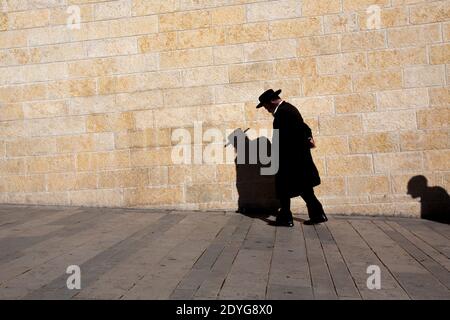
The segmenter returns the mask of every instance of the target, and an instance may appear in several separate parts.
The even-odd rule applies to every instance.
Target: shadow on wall
[[[276,214],[280,205],[275,192],[275,175],[261,175],[261,168],[270,166],[270,163],[265,165],[261,159],[260,154],[270,157],[271,147],[271,143],[269,139],[263,136],[259,137],[254,140],[250,140],[245,131],[239,128],[233,131],[228,137],[228,144],[234,147],[236,154],[234,161],[236,170],[236,186],[238,194],[238,207],[237,212],[250,216],[259,218],[268,222],[268,217]],[[256,161],[251,161],[250,152],[254,155]],[[268,148],[259,153],[261,147]],[[239,147],[238,140],[243,146]]]
[[[421,206],[421,218],[442,223],[450,224],[450,198],[447,192],[444,188],[437,186],[429,187],[426,177],[419,175],[411,178],[408,183],[407,188],[407,194],[414,198],[420,198]]]

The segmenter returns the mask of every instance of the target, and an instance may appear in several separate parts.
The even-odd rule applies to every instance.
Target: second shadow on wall
[[[422,175],[418,175],[411,178],[408,183],[407,188],[407,193],[414,198],[420,198],[421,208],[421,218],[424,219],[443,223],[450,224],[450,198],[447,192],[444,188],[437,186],[428,187],[428,182],[426,177]]]
[[[237,212],[253,217],[257,217],[269,222],[268,217],[276,214],[280,205],[275,192],[275,175],[265,175],[261,174],[261,168],[270,166],[270,163],[265,165],[260,157],[261,153],[270,157],[271,151],[271,141],[266,137],[262,136],[252,140],[248,136],[245,131],[236,128],[228,137],[228,143],[234,147],[236,154],[235,161],[236,177],[236,186],[238,194],[238,207]],[[250,151],[255,155],[256,161],[251,161]],[[243,147],[238,148],[238,141],[243,141]]]

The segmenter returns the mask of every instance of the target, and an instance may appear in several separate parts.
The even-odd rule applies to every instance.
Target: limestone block
[[[321,177],[321,184],[318,186],[314,188],[315,194],[320,197],[329,196],[341,196],[346,194],[346,187],[345,178],[343,177]]]
[[[312,58],[301,58],[297,59],[284,59],[275,61],[274,63],[275,74],[277,78],[286,78],[301,77],[308,76],[317,75],[316,59]]]
[[[439,107],[444,107],[450,105],[450,88],[448,87],[439,87],[437,88],[429,88],[429,90],[430,106]]]
[[[166,147],[159,148],[152,148],[147,150],[143,150],[139,149],[131,150],[131,167],[140,167],[163,166],[173,165],[171,154],[172,148]]]
[[[137,168],[135,169],[130,169],[110,171],[103,171],[98,173],[98,188],[110,189],[125,188],[138,187],[148,185],[149,179],[148,170],[144,168]]]
[[[95,190],[97,187],[97,176],[93,174],[89,173],[52,173],[47,175],[47,190],[50,192],[57,192],[75,190],[81,190],[88,189]]]
[[[62,155],[60,156],[33,157],[26,158],[26,167],[27,173],[32,174],[36,173],[59,172],[67,172],[74,171],[75,167],[75,163],[73,155]]]
[[[124,190],[124,201],[127,206],[148,205],[158,205],[177,204],[182,203],[183,199],[183,190],[179,187],[153,187],[149,188],[128,189]]]
[[[324,15],[341,12],[341,0],[304,0],[301,5],[302,7],[302,16],[315,16]]]
[[[159,30],[162,31],[185,30],[209,27],[211,24],[211,15],[210,11],[206,10],[201,10],[197,11],[178,12],[159,15]]]
[[[354,75],[353,80],[353,85],[354,91],[359,92],[364,92],[371,91],[399,89],[402,88],[402,74],[400,70],[395,70],[391,71],[378,71],[356,74]]]
[[[217,201],[223,202],[228,200],[232,200],[232,191],[230,185],[225,185],[217,186],[217,184],[197,184],[199,185],[186,186],[186,203],[201,203]]]
[[[240,83],[224,85],[220,85],[215,88],[215,103],[229,103],[240,102],[253,101],[257,102],[260,94],[262,94],[264,89],[260,82],[248,82],[244,83]]]
[[[450,132],[447,130],[434,130],[430,131],[416,131],[400,132],[400,145],[402,151],[429,150],[434,149],[440,150],[441,149],[448,149],[450,144]]]
[[[172,51],[166,52],[162,52],[160,56],[160,65],[161,69],[166,69],[185,68],[203,66],[212,65],[213,58],[212,53],[212,48],[200,48],[198,49],[191,49]]]
[[[273,75],[274,68],[274,64],[270,62],[255,62],[257,63],[236,64],[229,66],[230,83],[245,82],[261,80],[266,80],[270,79]]]
[[[0,121],[19,120],[24,119],[24,114],[23,109],[21,104],[6,104],[1,106]]]
[[[450,111],[447,106],[447,108],[438,108],[419,110],[417,112],[417,121],[418,129],[425,129],[444,128],[448,128],[450,121]]]
[[[107,109],[112,110],[122,111],[145,110],[152,109],[164,106],[163,99],[163,94],[162,90],[153,90],[139,91],[131,93],[121,93],[116,95],[112,106]],[[105,109],[103,112],[107,112]]]
[[[409,67],[404,69],[404,77],[405,87],[409,88],[413,87],[436,86],[445,84],[445,70],[444,66],[438,65],[426,65],[428,66]]]
[[[154,112],[151,110],[146,110],[142,111],[137,111],[133,112],[133,116],[136,129],[140,130],[148,128],[152,128],[155,126],[154,119]],[[134,127],[132,126],[126,129],[131,129]]]
[[[439,22],[448,21],[450,18],[450,4],[446,1],[439,1],[432,3],[427,3],[410,7],[410,20],[412,24],[421,24]]]
[[[349,194],[355,195],[364,194],[371,194],[369,195],[378,194],[388,194],[390,191],[390,185],[389,181],[388,176],[368,176],[364,177],[348,177],[348,188]]]
[[[389,91],[383,91],[377,93],[377,103],[379,109],[407,109],[414,108],[427,107],[429,102],[427,89],[423,88],[418,88],[416,89],[408,89]]]
[[[214,64],[218,65],[223,64],[239,63],[244,61],[244,49],[243,45],[227,45],[225,46],[218,46],[213,48],[213,56]]]
[[[344,176],[365,175],[372,174],[373,172],[372,158],[370,156],[362,155],[349,155],[347,156],[329,157],[326,162],[327,168],[327,175],[332,176]]]
[[[86,132],[86,126],[84,117],[74,116],[76,117],[61,117],[56,121],[50,118],[40,119],[34,119],[26,120],[27,132],[28,136],[51,136],[69,134],[75,134],[82,133]]]
[[[337,113],[353,113],[366,112],[370,112],[375,110],[375,95],[367,93],[362,93],[360,94],[340,95],[335,97],[335,107]]]
[[[0,173],[2,176],[13,175],[24,174],[26,173],[26,169],[25,158],[17,158],[13,159],[10,159],[0,160]]]
[[[106,20],[115,19],[123,17],[130,16],[131,12],[131,2],[127,0],[117,0],[115,1],[110,1],[101,3],[97,3],[94,5],[95,15],[94,14],[95,20]]]
[[[86,128],[87,132],[115,132],[133,129],[135,125],[135,119],[132,112],[127,112],[125,113],[118,113],[100,114],[96,114],[87,116],[86,121]],[[136,122],[138,121],[147,120],[147,118],[141,116],[136,118]],[[140,123],[136,123],[137,127]]]
[[[229,83],[228,67],[224,66],[212,66],[210,67],[202,67],[189,69],[182,72],[183,81],[184,85],[188,87],[221,84]]]
[[[178,0],[154,0],[150,1],[146,0],[132,0],[131,4],[132,6],[131,10],[133,16],[148,15],[158,14],[161,13],[172,12],[178,9]]]
[[[450,63],[450,44],[447,43],[445,44],[433,46],[431,47],[430,56],[430,60],[431,64],[445,64]]]
[[[190,88],[186,87],[184,88],[180,88],[168,89],[164,90],[164,102],[167,107],[187,106],[198,105],[202,105],[209,104],[213,103],[214,92],[212,87],[194,87]],[[185,97],[189,97],[188,99]]]
[[[365,10],[371,5],[376,5],[382,7],[387,6],[391,3],[390,2],[389,0],[343,0],[343,7],[344,11],[348,11]]]
[[[321,30],[322,26],[321,20],[317,17],[310,17],[306,18],[302,18],[290,19],[274,21],[270,23],[270,38],[273,39],[291,38],[312,36],[321,34]]]
[[[116,207],[120,207],[124,206],[123,198],[121,190],[101,189],[95,190],[88,190],[70,191],[68,192],[69,198],[69,204],[73,206],[95,206]]]
[[[322,95],[337,94],[343,94],[351,92],[351,77],[347,75],[333,75],[329,76],[322,76],[304,77],[303,81],[304,96]]]
[[[367,66],[366,59],[366,55],[362,53],[348,53],[342,54],[328,55],[317,57],[317,67],[319,75],[325,75],[341,73],[347,73],[362,72],[366,70]]]
[[[349,137],[350,152],[355,153],[375,153],[392,152],[399,151],[399,144],[397,134],[395,133],[380,132],[354,136]]]
[[[117,72],[116,61],[110,58],[102,58],[98,59],[95,59],[76,61],[68,63],[68,73],[69,77],[77,78],[84,77],[96,77],[109,75],[113,74]]]
[[[380,112],[365,114],[363,116],[363,124],[366,132],[379,132],[403,130],[413,130],[417,128],[416,120],[416,116],[414,111],[408,110],[397,111]]]
[[[224,104],[214,105],[202,106],[198,108],[198,116],[202,121],[203,125],[210,126],[217,126],[226,123],[244,121],[245,117],[244,108],[242,103],[233,103],[231,104]],[[205,127],[204,130],[208,130]]]
[[[56,153],[73,153],[95,151],[105,151],[114,149],[114,134],[111,132],[105,132],[103,133],[93,133],[78,135],[71,135],[56,137]]]
[[[362,129],[363,129],[361,117],[358,115],[346,115],[330,116],[319,116],[319,126],[321,135],[339,135],[343,133],[348,134],[357,134],[362,133]]]
[[[193,107],[183,108],[168,108],[156,109],[154,112],[154,123],[156,128],[175,128],[182,127],[193,126],[194,121],[199,121],[198,113],[197,108]]]
[[[221,45],[225,45],[226,39],[226,29],[219,27],[215,27],[213,28],[204,28],[193,30],[179,31],[177,35],[178,39],[178,43],[177,48],[182,49],[194,48],[201,47],[207,47]]]
[[[77,171],[93,171],[111,169],[115,169],[126,168],[130,167],[130,154],[128,150],[122,151],[115,151],[92,153],[78,153],[76,156],[76,167]]]
[[[54,137],[35,138],[17,138],[16,136],[14,140],[6,141],[6,155],[9,157],[13,157],[33,155],[39,155],[52,154],[56,152],[56,146]]]
[[[295,105],[299,110],[303,117],[307,117],[316,116],[324,114],[334,114],[334,110],[333,99],[330,97],[310,97],[306,98],[296,98],[292,99],[291,103]]]
[[[8,29],[22,29],[31,28],[44,27],[49,25],[49,9],[39,9],[37,10],[29,10],[25,11],[13,12],[8,13]]]
[[[341,41],[339,36],[335,35],[328,35],[324,36],[311,36],[298,39],[298,46],[297,55],[300,57],[321,55],[332,54],[340,52]]]
[[[390,173],[417,172],[421,172],[423,168],[423,161],[421,152],[403,152],[401,153],[392,153],[374,154],[374,163],[375,173]]]
[[[125,37],[123,38],[118,38],[102,40],[97,40],[91,41],[87,43],[87,49],[88,57],[102,57],[124,55],[131,54],[135,54],[138,52],[136,39],[132,37]]]
[[[247,16],[247,21],[251,22],[283,19],[300,17],[302,14],[302,5],[299,1],[291,0],[278,0],[270,2],[264,1],[259,2],[251,3],[246,6]]]
[[[156,166],[158,167],[154,167],[148,168],[148,185],[151,186],[166,186],[168,183],[169,171],[167,166]]]
[[[212,9],[211,12],[212,25],[225,25],[242,24],[246,22],[246,12],[244,6],[228,6],[222,7]]]
[[[41,101],[25,103],[23,105],[23,115],[25,119],[44,118],[50,118],[55,117],[64,116],[68,114],[68,102],[64,100],[56,100],[54,101]]]
[[[436,171],[448,171],[450,167],[449,162],[450,164],[450,151],[449,149],[445,149],[443,150],[435,150],[425,151],[424,154],[424,168],[425,170]]]
[[[314,154],[319,156],[323,156],[340,155],[349,153],[349,147],[347,137],[337,136],[318,136],[314,138],[317,148],[313,150]]]
[[[158,33],[138,37],[138,48],[140,53],[156,52],[165,51],[170,51],[176,49],[177,45],[177,36],[176,32],[162,32]]]
[[[368,31],[347,33],[342,35],[341,44],[342,52],[355,51],[382,49],[386,47],[385,44],[385,32],[376,30],[377,31]]]
[[[401,66],[405,66],[425,64],[427,63],[426,52],[426,47],[419,47],[417,48],[391,49],[378,51],[368,52],[368,65],[369,69],[383,69]]]
[[[38,175],[31,175],[27,176],[21,175],[6,176],[2,178],[4,181],[4,187],[6,192],[34,192],[45,191],[45,175],[42,174]]]
[[[263,42],[256,42],[252,43],[244,44],[244,53],[245,61],[258,61],[279,59],[294,58],[296,57],[297,49],[297,43],[295,39],[282,39],[278,40]]]
[[[397,48],[398,47],[415,46],[435,43],[441,41],[442,36],[440,26],[437,24],[430,24],[432,25],[417,26],[411,27],[393,28],[388,30],[387,35],[389,47]]]
[[[250,42],[269,40],[269,27],[267,23],[259,22],[257,23],[252,23],[237,25],[230,26],[228,29],[227,38],[227,42],[230,44],[234,44]]]

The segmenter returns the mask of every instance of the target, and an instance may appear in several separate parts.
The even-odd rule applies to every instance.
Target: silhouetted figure
[[[290,209],[290,199],[300,195],[306,203],[310,219],[303,223],[309,225],[324,222],[328,220],[321,204],[315,195],[313,188],[321,183],[319,173],[313,161],[310,149],[315,146],[311,130],[308,125],[304,122],[300,113],[296,107],[282,100],[279,96],[281,90],[274,91],[270,88],[260,96],[257,108],[263,107],[274,116],[273,127],[279,134],[279,169],[276,175],[276,192],[281,204],[281,208],[276,221],[277,225],[293,227],[293,221],[292,213]],[[276,142],[276,136],[273,137],[272,144]]]
[[[436,186],[432,187],[428,187],[428,181],[422,174],[411,178],[408,183],[407,190],[408,188],[407,194],[414,198],[420,198],[421,206],[421,218],[443,223],[450,224],[450,197],[444,188]]]
[[[236,172],[236,186],[238,194],[238,208],[236,212],[255,217],[256,216],[266,221],[268,216],[276,213],[279,207],[279,203],[275,193],[275,180],[273,175],[261,175],[261,168],[269,166],[269,164],[263,164],[259,156],[259,151],[260,147],[267,147],[267,150],[263,150],[262,154],[270,156],[271,142],[263,136],[251,141],[246,133],[240,129],[235,129],[228,137],[228,143],[225,145],[231,145],[235,148],[236,154],[235,160]],[[242,147],[238,148],[238,143],[242,143]],[[251,155],[255,156],[251,162]]]

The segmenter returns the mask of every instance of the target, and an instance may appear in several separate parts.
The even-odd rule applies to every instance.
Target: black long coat
[[[274,115],[273,128],[278,129],[279,137],[279,169],[275,177],[276,192],[278,198],[299,196],[303,190],[319,185],[321,183],[319,173],[313,161],[308,141],[308,137],[312,137],[312,132],[308,125],[304,122],[302,117],[297,108],[287,102],[283,101],[279,106]],[[275,133],[273,139],[276,139]]]

